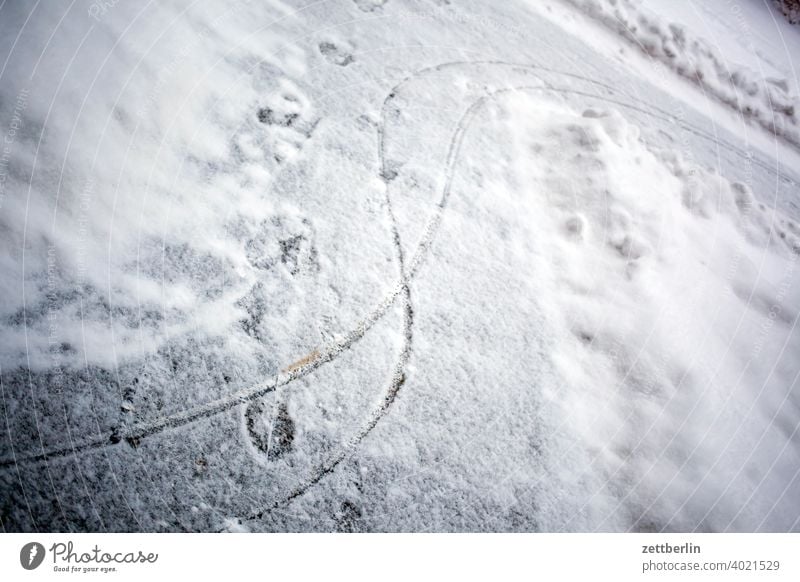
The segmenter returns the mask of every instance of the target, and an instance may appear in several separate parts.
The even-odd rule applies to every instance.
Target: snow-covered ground
[[[794,31],[784,36],[784,29],[791,27],[766,4],[745,9],[731,0],[716,0],[705,3],[702,10],[692,1],[674,2],[665,10],[679,15],[677,20],[664,18],[659,4],[652,2],[643,7],[640,0],[567,0],[625,39],[652,59],[699,86],[710,97],[734,109],[745,118],[755,121],[770,132],[800,147],[800,99],[795,91],[796,85],[793,63],[780,58],[784,51],[791,56],[790,47],[794,48],[795,40],[785,41],[785,37],[796,38]],[[778,47],[766,38],[754,37],[751,27],[778,35]],[[779,68],[793,73],[787,80],[785,73],[770,77],[769,73]],[[712,42],[695,31],[709,28]],[[774,54],[783,62],[783,67],[770,60],[768,56]],[[758,18],[748,18],[748,11],[758,12]],[[706,19],[714,19],[716,27],[706,25]]]
[[[4,530],[141,531],[796,531],[800,530],[800,333],[800,160],[795,63],[800,32],[756,0],[727,11],[696,3],[553,1],[364,0],[185,2],[75,2],[70,8],[7,2],[0,6],[0,327],[0,380],[3,426],[0,448],[0,522]],[[739,50],[741,18],[747,22],[753,50]],[[663,35],[678,30],[686,45],[669,48]],[[616,23],[647,22],[645,38]],[[679,67],[712,72],[702,83]],[[645,51],[638,41],[661,38]]]

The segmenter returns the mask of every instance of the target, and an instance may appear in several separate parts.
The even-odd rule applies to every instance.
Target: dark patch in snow
[[[363,531],[360,522],[362,515],[361,511],[352,501],[344,501],[335,516],[336,532],[351,533]]]
[[[292,450],[295,436],[295,424],[289,413],[288,408],[285,402],[280,402],[275,410],[266,403],[265,399],[260,399],[250,403],[245,410],[245,422],[249,438],[256,449],[266,455],[267,459],[271,461],[279,459]]]

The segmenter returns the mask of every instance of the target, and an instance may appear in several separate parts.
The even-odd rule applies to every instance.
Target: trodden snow
[[[13,531],[800,531],[800,270],[800,159],[796,80],[790,50],[781,55],[772,27],[782,35],[784,47],[800,47],[800,33],[771,6],[748,6],[753,59],[732,48],[743,17],[724,0],[703,3],[723,24],[709,28],[692,19],[692,4],[656,16],[661,3],[621,1],[345,0],[205,3],[174,0],[165,4],[82,2],[65,6],[0,4],[0,329],[0,405],[0,525]]]

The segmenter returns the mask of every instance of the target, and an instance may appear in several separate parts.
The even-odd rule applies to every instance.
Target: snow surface
[[[0,118],[5,147],[0,158],[0,381],[4,427],[0,448],[0,518],[6,531],[628,531],[800,531],[800,334],[798,151],[790,142],[796,118],[785,113],[778,136],[768,133],[773,91],[792,104],[796,83],[756,83],[748,115],[719,95],[740,84],[691,85],[639,52],[606,28],[605,7],[579,13],[570,3],[333,0],[308,3],[237,1],[231,3],[83,4],[67,10],[7,3],[0,7]],[[775,79],[792,75],[791,56],[764,45]],[[758,38],[771,38],[767,19],[749,20]],[[782,29],[788,47],[800,44],[800,30]]]
[[[741,67],[749,69],[751,73],[778,84],[787,83],[789,93],[800,94],[798,70],[793,57],[800,52],[800,36],[792,25],[784,19],[772,0],[749,0],[745,2],[733,2],[729,0],[707,0],[703,2],[688,0],[676,0],[666,3],[655,0],[642,0],[641,6],[659,14],[665,19],[691,30],[694,35],[703,39],[718,51],[731,70]]]

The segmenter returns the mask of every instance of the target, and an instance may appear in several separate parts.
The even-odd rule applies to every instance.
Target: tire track
[[[239,523],[261,519],[272,511],[288,506],[291,502],[300,497],[330,474],[345,460],[351,455],[363,440],[389,411],[406,379],[404,369],[410,359],[412,334],[411,330],[413,323],[413,310],[407,309],[404,315],[405,340],[404,347],[396,364],[392,379],[379,405],[372,413],[368,421],[363,425],[358,433],[335,455],[325,463],[306,481],[283,498],[262,509],[250,514],[246,517],[237,519]]]
[[[511,91],[534,90],[583,96],[613,104],[679,126],[696,136],[721,146],[787,181],[791,181],[773,167],[746,151],[701,129],[687,123],[666,111],[630,95],[624,95],[636,104],[581,90],[549,86],[520,86],[500,89],[475,101],[461,117],[448,148],[446,182],[436,208],[409,263],[405,261],[389,192],[389,170],[385,158],[385,110],[403,86],[428,74],[453,68],[482,66],[503,67],[528,72],[541,71],[580,80],[617,95],[617,90],[607,84],[575,74],[526,63],[487,60],[483,61],[453,61],[424,68],[406,77],[393,87],[383,102],[382,121],[379,131],[379,158],[382,178],[387,186],[386,202],[392,225],[392,234],[400,268],[400,278],[383,299],[352,329],[341,340],[332,342],[318,350],[319,355],[308,362],[275,375],[260,383],[196,407],[167,416],[133,424],[124,431],[110,430],[83,441],[66,445],[0,459],[0,471],[16,465],[68,458],[86,452],[119,445],[123,441],[133,447],[138,446],[143,438],[181,427],[248,403],[309,374],[337,357],[356,343],[388,312],[398,297],[402,296],[404,315],[404,347],[395,369],[395,377],[387,389],[384,399],[390,401],[388,406],[380,405],[364,426],[369,428],[365,433],[363,427],[355,439],[357,445],[388,410],[402,384],[395,382],[400,370],[400,376],[410,353],[411,326],[413,321],[410,284],[424,260],[440,223],[444,207],[450,194],[453,169],[465,130],[477,110],[489,99]],[[322,474],[315,478],[317,482],[340,463],[340,458],[329,470],[321,469]],[[375,415],[382,410],[376,421]]]

